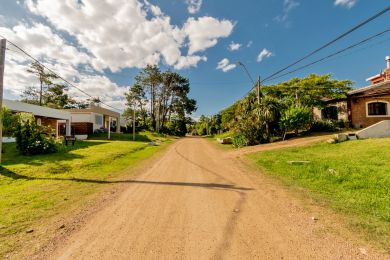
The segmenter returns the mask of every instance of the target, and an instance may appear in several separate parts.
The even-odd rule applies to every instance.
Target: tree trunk
[[[40,83],[40,94],[39,101],[39,105],[42,106],[42,102],[43,88],[43,83],[41,78]]]

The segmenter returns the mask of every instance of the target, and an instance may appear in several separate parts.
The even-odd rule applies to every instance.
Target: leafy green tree
[[[142,121],[142,125],[143,127],[147,127],[147,122],[146,118],[147,116],[147,112],[145,108],[147,102],[146,98],[146,94],[144,90],[141,85],[135,84],[134,85],[130,87],[129,91],[125,94],[127,103],[126,102],[127,108],[124,113],[125,118],[126,117],[131,118],[133,117],[133,111],[135,108],[136,115],[136,119],[140,118],[143,120],[139,120],[137,121]]]
[[[159,88],[162,82],[162,78],[160,69],[155,65],[147,65],[135,78],[136,84],[143,87],[145,91],[147,88],[149,92],[150,114],[150,116],[153,130],[156,130],[156,96],[159,90]]]
[[[15,129],[17,125],[17,123],[19,119],[19,115],[15,113],[13,113],[8,109],[5,107],[2,108],[2,109],[3,131],[3,136],[10,137],[12,137]]]
[[[297,78],[294,78],[286,82],[274,85],[263,87],[262,91],[265,95],[269,95],[279,99],[285,99],[289,100],[290,105],[300,105],[310,107],[317,107],[321,108],[325,106],[326,99],[332,99],[345,98],[348,91],[351,91],[352,82],[348,80],[332,80],[330,74],[322,75],[311,74],[306,77],[301,79]]]
[[[39,97],[39,103],[38,103],[41,107],[43,104],[43,95],[45,91],[44,89],[45,85],[47,87],[52,85],[53,84],[53,80],[58,78],[56,75],[50,72],[46,72],[44,67],[39,63],[38,62],[34,62],[34,64],[33,62],[28,70],[27,68],[27,72],[35,75],[38,79],[40,83]]]
[[[265,127],[264,138],[267,142],[269,142],[272,134],[276,129],[278,125],[278,121],[280,117],[280,112],[282,108],[282,106],[281,102],[277,99],[271,96],[263,96],[260,101],[260,104],[258,108],[257,107],[260,118],[259,119],[260,123],[263,123]]]
[[[185,125],[187,116],[197,109],[195,100],[188,97],[190,89],[190,85],[188,79],[175,72],[169,71],[161,72],[157,66],[147,65],[135,78],[135,83],[130,89],[126,96],[127,102],[127,106],[130,107],[137,103],[142,115],[146,115],[145,110],[146,104],[150,104],[149,115],[149,120],[145,116],[142,121],[145,122],[151,122],[151,127],[153,130],[164,131],[169,131],[168,123],[175,121],[175,125],[179,120],[181,125]]]
[[[250,93],[250,94],[238,103],[235,113],[235,117],[232,123],[232,128],[235,133],[244,136],[246,141],[247,145],[251,145],[258,144],[264,142],[265,125],[262,119],[259,115],[259,108],[257,102],[256,96],[254,93]]]
[[[284,140],[287,132],[290,131],[294,131],[297,135],[299,130],[308,128],[313,119],[313,113],[311,108],[306,106],[296,105],[294,105],[285,110],[282,115],[280,122],[282,127],[284,131],[283,140]]]

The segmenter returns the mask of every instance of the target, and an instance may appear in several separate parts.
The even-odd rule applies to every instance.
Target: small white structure
[[[75,134],[80,135],[92,134],[96,130],[102,128],[116,127],[116,132],[120,134],[120,113],[91,104],[88,108],[84,109],[69,109],[63,110],[72,114],[72,127],[75,132]]]
[[[53,127],[56,131],[56,135],[58,135],[58,121],[63,119],[66,124],[66,135],[71,135],[71,113],[56,109],[34,105],[18,101],[3,99],[3,106],[7,108],[13,112],[17,112],[30,113],[34,115],[39,125],[47,125]]]
[[[356,133],[359,139],[379,138],[386,138],[390,137],[390,120],[383,120],[364,129],[357,132]]]

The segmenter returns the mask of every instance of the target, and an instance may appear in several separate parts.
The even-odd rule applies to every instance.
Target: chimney
[[[390,69],[390,56],[386,56],[385,59],[387,62],[387,69]]]

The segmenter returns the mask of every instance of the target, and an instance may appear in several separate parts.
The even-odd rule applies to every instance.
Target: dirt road
[[[265,177],[253,172],[239,160],[219,150],[206,140],[199,138],[185,138],[173,144],[167,150],[149,170],[132,180],[126,181],[128,186],[118,198],[89,219],[82,228],[65,239],[48,258],[53,259],[342,259],[383,259],[387,257],[361,242],[356,240],[329,216],[324,215],[321,210],[306,205],[279,186]],[[313,216],[319,220],[312,220]]]

